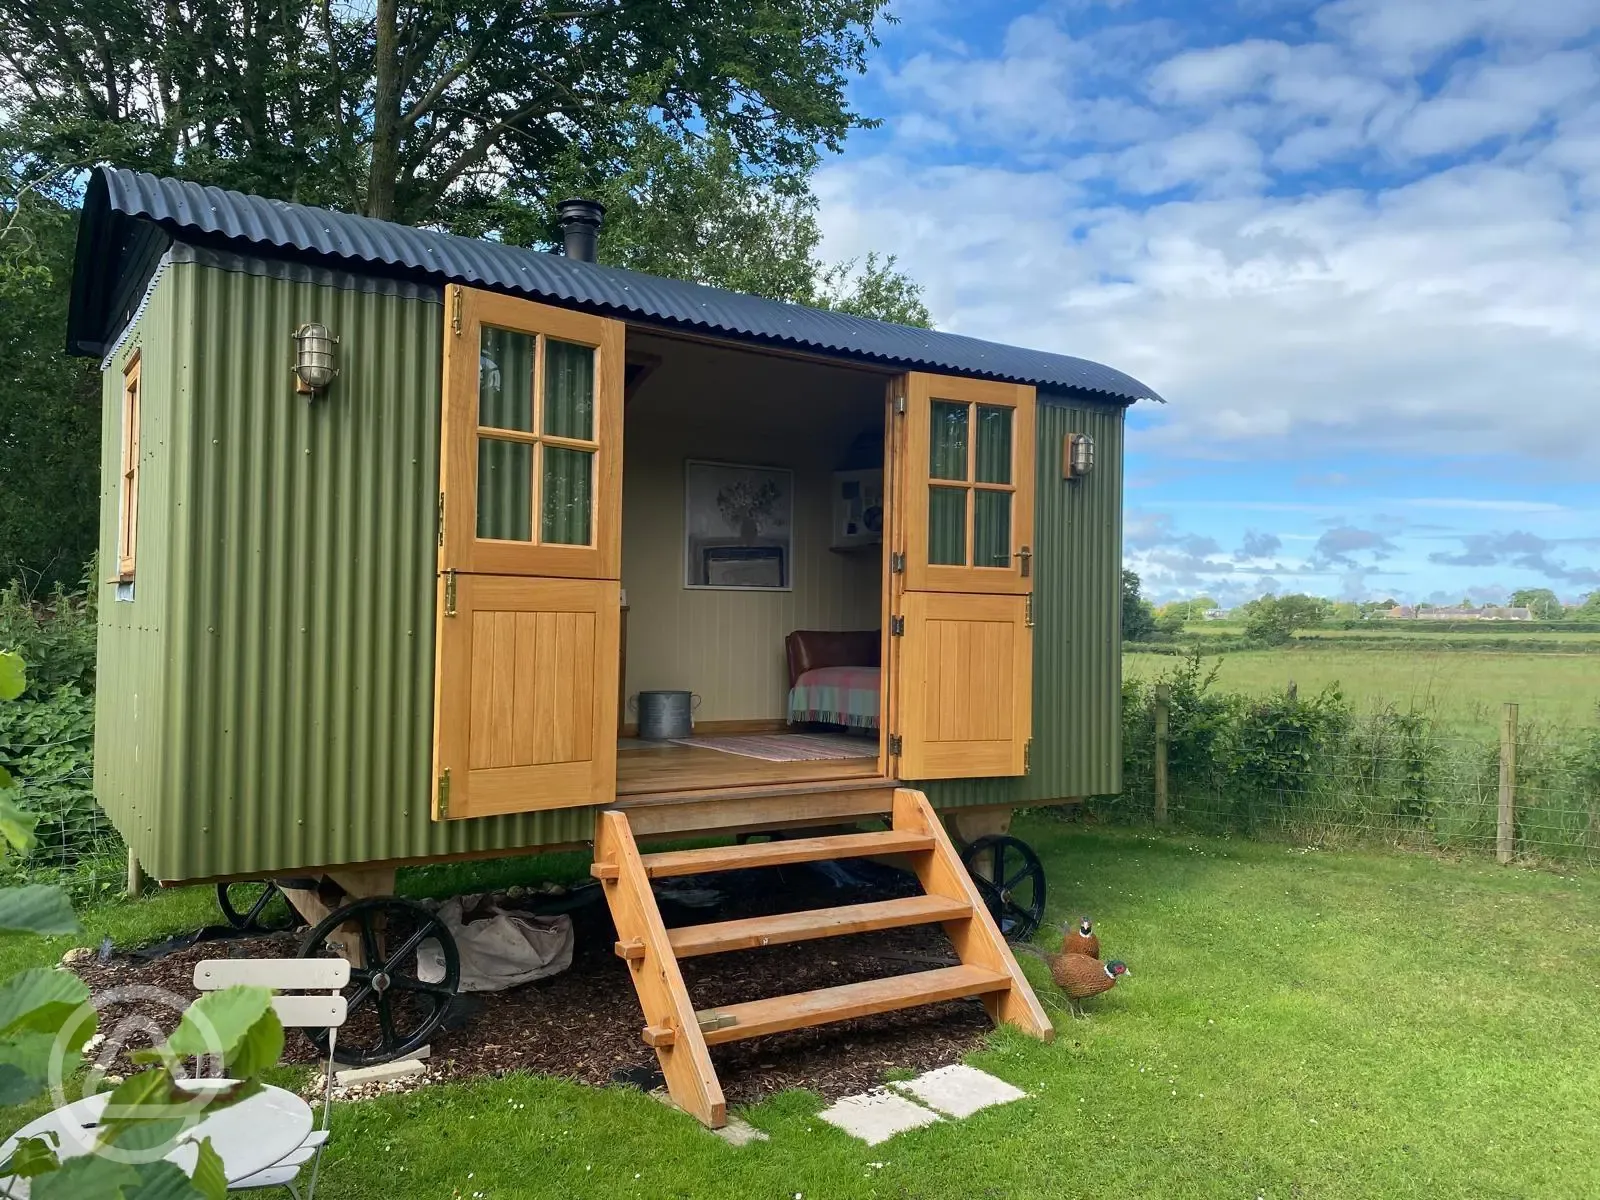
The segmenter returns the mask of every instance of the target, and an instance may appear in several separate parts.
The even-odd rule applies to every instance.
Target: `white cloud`
[[[1594,91],[1600,76],[1592,53],[1562,50],[1525,63],[1509,66],[1489,65],[1463,72],[1439,96],[1414,108],[1397,131],[1396,144],[1405,151],[1425,155],[1464,151],[1492,138],[1520,135],[1561,106]]]
[[[1472,39],[1550,45],[1600,28],[1600,11],[1592,0],[1338,0],[1319,9],[1315,18],[1321,27],[1390,65],[1421,68]]]
[[[1294,51],[1282,42],[1254,39],[1239,43],[1183,52],[1164,62],[1150,74],[1150,92],[1159,101],[1182,103],[1212,103],[1255,92],[1292,60]]]
[[[1263,39],[1165,54],[1141,71],[1136,56],[1120,60],[1120,86],[1105,95],[1094,86],[1108,34],[1075,41],[1054,20],[1035,14],[1012,23],[999,56],[924,53],[896,74],[897,96],[986,150],[985,165],[923,165],[908,142],[827,166],[817,183],[831,256],[888,250],[925,286],[937,322],[962,332],[1095,358],[1134,373],[1173,401],[1144,444],[1189,457],[1399,453],[1521,456],[1538,461],[1600,463],[1600,197],[1600,76],[1591,47],[1561,49],[1561,40],[1600,26],[1600,4],[1338,0],[1317,16],[1329,39],[1296,45]],[[1470,39],[1490,39],[1488,50],[1451,68],[1443,85],[1427,88],[1414,66]],[[1372,168],[1308,190],[1283,176],[1357,154]],[[1486,144],[1510,137],[1511,145],[1416,176],[1416,156]]]

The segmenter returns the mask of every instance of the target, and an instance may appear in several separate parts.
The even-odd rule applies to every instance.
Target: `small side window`
[[[140,413],[140,356],[137,350],[124,369],[122,390],[121,467],[117,548],[117,577],[120,582],[132,581],[135,573],[137,520],[138,516]]]

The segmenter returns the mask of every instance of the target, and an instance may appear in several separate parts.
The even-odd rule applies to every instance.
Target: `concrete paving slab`
[[[935,1123],[941,1119],[937,1113],[887,1089],[876,1089],[867,1093],[843,1098],[819,1114],[822,1120],[871,1145],[878,1144],[901,1132]]]
[[[405,1059],[367,1067],[347,1069],[335,1072],[335,1084],[340,1087],[351,1087],[421,1075],[427,1070],[423,1063],[414,1059]]]
[[[916,1079],[895,1084],[897,1088],[909,1093],[925,1104],[951,1117],[964,1118],[985,1108],[1025,1098],[1027,1094],[1006,1082],[975,1068],[961,1063],[931,1070]]]

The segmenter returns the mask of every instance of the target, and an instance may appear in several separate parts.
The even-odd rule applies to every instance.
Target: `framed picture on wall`
[[[793,474],[788,469],[692,460],[685,463],[685,586],[691,588],[787,590],[791,588],[793,501]]]

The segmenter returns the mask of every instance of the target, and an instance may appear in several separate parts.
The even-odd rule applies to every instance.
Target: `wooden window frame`
[[[444,529],[438,558],[440,571],[556,578],[620,578],[621,398],[624,326],[621,322],[451,284],[444,330],[441,478]],[[484,325],[537,337],[533,431],[516,431],[481,425],[478,418],[481,339]],[[530,541],[477,537],[479,442],[483,438],[535,446],[531,492]],[[576,439],[542,432],[544,349],[547,339],[587,346],[596,353],[594,438]],[[541,524],[543,447],[567,448],[596,455],[591,482],[591,542],[586,545],[543,541]]]
[[[123,369],[121,399],[121,433],[117,543],[117,582],[130,582],[135,577],[139,495],[140,443],[140,416],[142,387],[141,370],[142,354],[136,349]]]
[[[1032,590],[1031,554],[1034,535],[1034,429],[1036,394],[1030,386],[913,372],[906,377],[907,416],[902,451],[904,457],[896,483],[896,503],[904,507],[907,524],[903,537],[908,562],[903,587],[914,591],[1024,594]],[[935,401],[965,406],[970,417],[964,480],[935,479],[928,467],[933,435],[929,420]],[[980,565],[975,562],[976,498],[982,492],[1010,493],[1012,561],[1006,566]],[[1011,438],[1011,482],[987,483],[976,480],[978,429],[977,415],[980,407],[1012,409]],[[935,564],[930,561],[931,493],[935,488],[961,492],[965,498],[963,564]]]
[[[531,432],[476,424],[475,439],[516,443],[533,447],[530,474],[530,540],[488,538],[475,534],[479,542],[512,546],[544,546],[598,549],[598,535],[594,518],[599,484],[598,470],[592,470],[590,482],[590,540],[584,543],[553,542],[543,538],[542,519],[545,482],[544,478],[545,448],[567,449],[592,455],[597,467],[601,450],[600,434],[599,397],[594,397],[594,436],[584,439],[547,433],[543,429],[546,412],[546,362],[547,346],[553,335],[545,331],[510,328],[485,320],[479,328],[488,327],[533,338],[535,345],[530,384]],[[589,340],[556,336],[555,340],[589,349],[596,358],[596,380],[598,384],[600,345]]]

